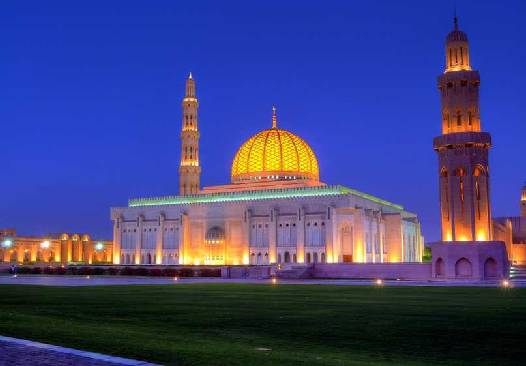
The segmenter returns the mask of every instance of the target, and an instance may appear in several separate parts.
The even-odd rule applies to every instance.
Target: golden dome
[[[273,128],[262,131],[253,136],[242,145],[237,152],[232,164],[231,177],[233,183],[258,180],[291,180],[298,179],[319,181],[319,169],[317,159],[314,153],[308,144],[302,139],[289,131],[277,128],[275,109],[273,109]]]

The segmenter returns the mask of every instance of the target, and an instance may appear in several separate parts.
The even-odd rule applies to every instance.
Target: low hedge
[[[221,268],[201,268],[197,269],[185,267],[181,268],[166,267],[164,268],[154,268],[129,266],[119,267],[93,267],[83,266],[53,267],[51,266],[45,267],[16,266],[16,274],[26,274],[67,275],[109,275],[132,276],[170,277],[221,277]],[[13,268],[8,271],[14,275]]]

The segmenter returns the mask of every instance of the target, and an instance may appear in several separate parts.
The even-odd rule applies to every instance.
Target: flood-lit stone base
[[[506,278],[509,272],[509,263],[505,243],[500,241],[478,242],[471,241],[467,242],[438,242],[431,245],[432,253],[432,276],[434,279],[463,280],[490,280]]]

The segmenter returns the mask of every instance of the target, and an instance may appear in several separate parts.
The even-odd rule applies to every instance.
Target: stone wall
[[[413,280],[427,280],[431,279],[431,263],[351,263],[347,264],[315,264],[313,271],[313,277],[318,278],[333,278],[358,279],[362,278],[367,279],[390,279]]]

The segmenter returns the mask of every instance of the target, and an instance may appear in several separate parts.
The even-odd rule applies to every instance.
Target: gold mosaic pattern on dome
[[[246,180],[261,177],[260,179],[266,179],[270,176],[289,177],[294,177],[297,179],[308,179],[319,180],[319,172],[318,163],[315,155],[307,143],[299,137],[288,131],[276,128],[272,128],[261,132],[253,136],[240,147],[234,159],[232,166],[232,181]]]

